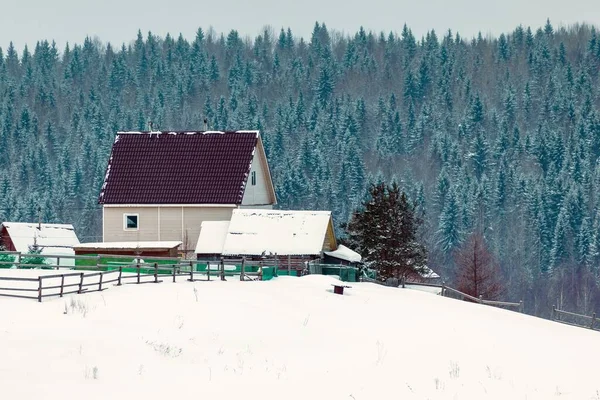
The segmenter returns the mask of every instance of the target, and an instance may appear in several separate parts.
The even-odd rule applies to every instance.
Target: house
[[[117,255],[141,257],[178,257],[179,249],[183,242],[175,241],[152,242],[147,241],[143,242],[111,242],[81,243],[72,247],[76,255]]]
[[[425,266],[422,271],[418,273],[418,276],[410,276],[407,280],[408,282],[425,283],[435,283],[433,284],[441,283],[441,277],[435,272],[431,269],[429,267]]]
[[[203,222],[196,249],[198,259],[217,256],[230,257],[244,257],[258,259],[267,256],[280,258],[283,264],[292,258],[295,263],[317,259],[321,259],[323,252],[336,250],[338,247],[330,211],[301,211],[279,210],[249,209],[234,209],[230,221],[210,222]]]
[[[23,254],[29,253],[36,248],[40,250],[42,255],[70,256],[74,256],[73,246],[80,244],[73,226],[69,224],[53,224],[10,222],[4,222],[1,227],[0,236],[0,244],[5,250],[19,252]],[[63,259],[60,259],[60,265],[70,266],[74,265],[73,259]],[[46,258],[46,264],[57,265],[59,257]]]
[[[223,132],[219,131],[165,132],[120,132],[116,135],[98,202],[103,206],[103,242],[178,241],[183,242],[183,252],[192,249],[200,234],[200,227],[204,221],[222,221],[229,220],[234,210],[246,207],[270,209],[277,202],[262,141],[258,131]]]

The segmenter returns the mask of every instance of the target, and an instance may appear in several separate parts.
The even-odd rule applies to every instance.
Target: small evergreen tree
[[[418,274],[424,271],[427,261],[427,252],[425,246],[418,241],[418,231],[423,221],[417,216],[415,204],[410,204],[405,193],[401,191],[396,183],[389,185],[380,183],[372,184],[369,190],[370,198],[364,202],[361,209],[354,212],[352,217],[346,228],[349,244],[362,254],[367,263],[372,262],[378,273],[378,278],[382,280],[392,277],[400,278]]]
[[[29,266],[26,268],[31,268],[35,265],[39,265],[41,266],[46,264],[46,258],[38,256],[42,253],[42,248],[38,245],[36,236],[34,239],[34,244],[29,246],[29,250],[27,254],[21,258],[21,264],[26,264]]]

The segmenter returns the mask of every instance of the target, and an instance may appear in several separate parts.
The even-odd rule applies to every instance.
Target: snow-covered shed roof
[[[196,247],[195,254],[220,254],[222,253],[230,222],[231,221],[203,221],[201,225],[200,235]]]
[[[429,268],[425,266],[424,269],[424,271],[419,273],[419,274],[422,278],[429,279],[435,279],[440,278],[440,276],[432,270]]]
[[[182,241],[134,241],[132,242],[100,242],[82,243],[73,247],[74,250],[81,251],[89,249],[94,250],[102,249],[103,250],[134,250],[138,249],[140,250],[163,249],[172,249],[181,245]]]
[[[222,251],[216,252],[211,250],[210,254],[220,253],[224,255],[320,255],[322,251],[328,251],[336,249],[337,245],[330,211],[303,211],[281,210],[251,209],[234,209],[224,237],[222,231],[226,224],[203,224],[198,242],[197,249],[209,249],[213,250],[219,248],[219,238],[224,238],[222,245]],[[207,244],[201,243],[204,238],[210,238]],[[204,250],[198,254],[209,254]]]
[[[347,247],[343,245],[339,245],[337,249],[333,251],[329,251],[323,252],[328,256],[343,260],[350,262],[360,262],[362,259],[361,255]]]
[[[4,222],[1,227],[5,228],[16,251],[23,253],[28,253],[32,245],[36,244],[42,250],[42,254],[73,255],[72,247],[80,243],[71,224],[45,224],[14,222]]]
[[[428,267],[427,266],[423,266],[421,272],[418,272],[419,276],[424,279],[436,279],[441,277],[438,274]],[[375,261],[368,261],[364,263],[368,268],[372,268],[375,264]]]

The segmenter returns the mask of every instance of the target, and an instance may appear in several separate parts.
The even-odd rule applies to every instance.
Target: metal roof
[[[259,136],[258,131],[220,132],[183,131],[173,132],[121,132],[117,134],[112,149],[99,199],[100,204],[241,204],[245,187]]]

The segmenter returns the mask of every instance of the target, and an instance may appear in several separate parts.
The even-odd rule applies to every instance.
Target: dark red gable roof
[[[259,133],[255,131],[235,132],[136,132],[118,133],[113,146],[104,182],[99,199],[100,204],[241,204],[244,191]]]

